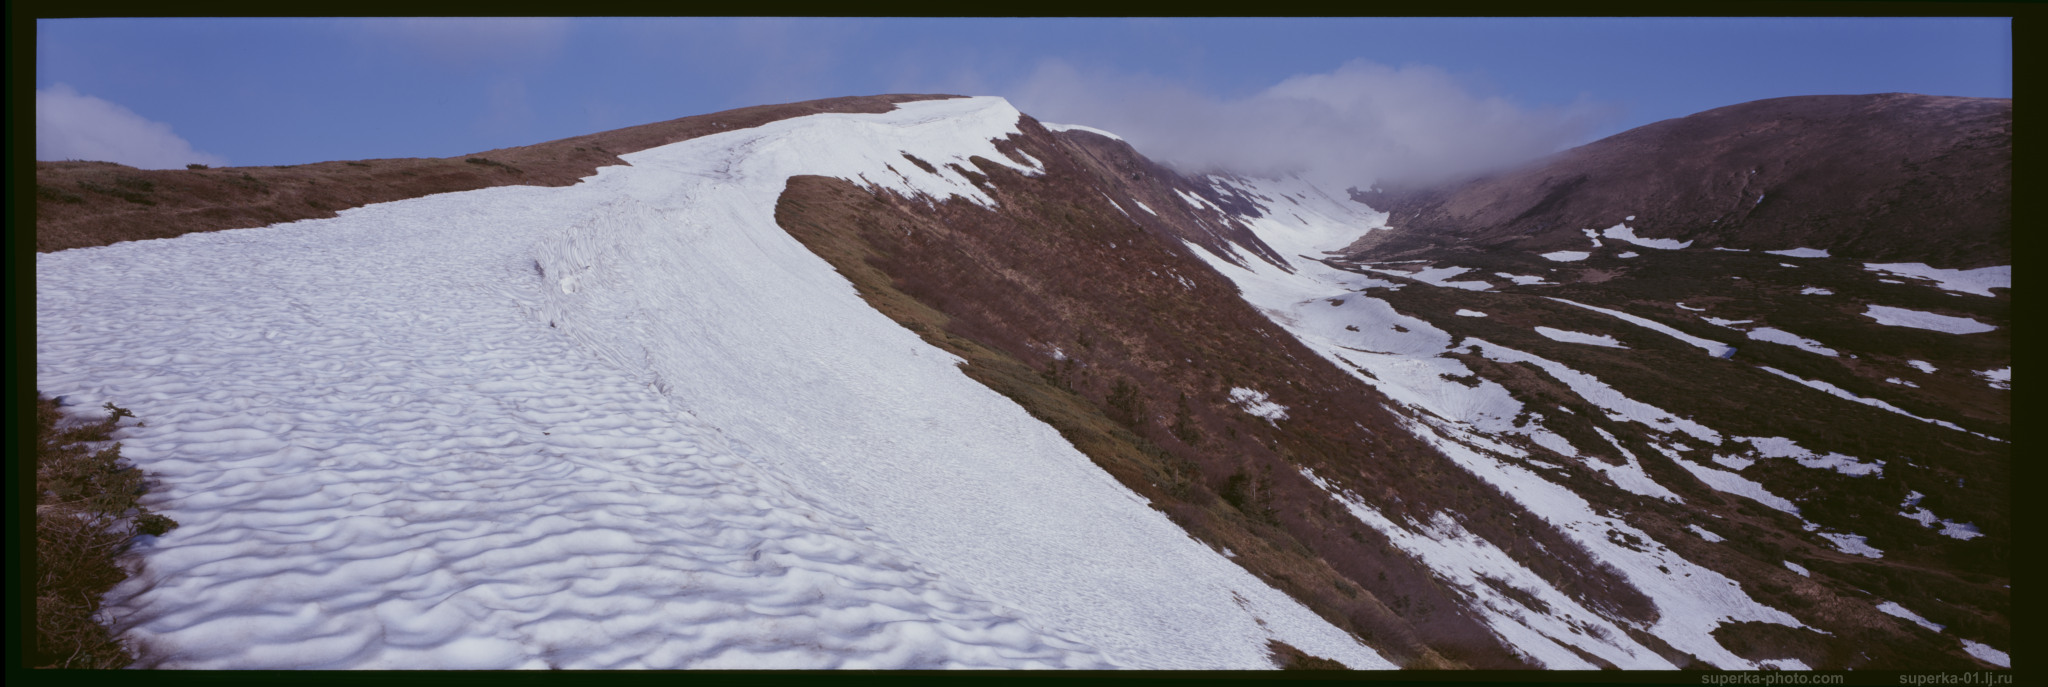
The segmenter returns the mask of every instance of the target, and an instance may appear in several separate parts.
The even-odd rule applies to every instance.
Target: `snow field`
[[[1106,665],[1098,655],[908,561],[857,519],[845,517],[761,472],[718,433],[680,418],[668,401],[527,315],[538,297],[533,269],[517,252],[564,209],[560,191],[517,187],[443,195],[349,211],[339,218],[43,255],[38,260],[38,383],[73,398],[117,400],[149,424],[120,431],[125,454],[161,481],[149,504],[184,526],[137,546],[142,571],[107,594],[109,611],[147,650],[145,665],[211,669],[278,668],[1079,667]]]
[[[960,373],[958,361],[869,307],[843,277],[774,224],[773,211],[785,179],[798,173],[876,179],[879,166],[903,150],[939,166],[994,155],[991,140],[1013,134],[1020,114],[999,98],[927,101],[884,115],[819,115],[731,133],[731,140],[697,139],[627,157],[644,174],[612,194],[648,206],[648,216],[561,235],[538,249],[541,256],[605,255],[585,263],[564,259],[564,273],[583,267],[605,287],[551,297],[549,311],[572,315],[564,329],[595,349],[622,337],[638,343],[615,354],[618,365],[659,378],[679,406],[742,441],[792,481],[843,504],[944,577],[962,581],[1088,642],[1120,666],[1154,668],[1270,668],[1264,646],[1269,636],[1357,667],[1387,667],[1385,659],[1187,535],[1014,403]],[[949,183],[912,176],[907,194],[959,192]]]
[[[329,219],[38,256],[38,385],[92,405],[114,399],[150,423],[120,435],[134,461],[163,481],[148,505],[185,525],[136,550],[143,571],[109,595],[109,610],[167,666],[208,668],[1023,667],[1266,668],[1269,637],[1360,668],[1391,668],[1380,656],[1183,533],[1012,403],[960,374],[956,361],[866,306],[845,281],[773,223],[773,207],[789,175],[822,174],[936,199],[994,200],[946,167],[976,155],[1020,169],[988,143],[1014,131],[1019,114],[998,98],[915,102],[887,115],[816,115],[645,150],[571,188],[504,187],[369,206]],[[942,170],[928,175],[901,158],[907,151]]]

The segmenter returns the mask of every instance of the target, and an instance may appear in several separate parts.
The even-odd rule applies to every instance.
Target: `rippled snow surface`
[[[774,203],[790,174],[827,174],[917,194],[993,201],[944,166],[975,154],[1007,164],[988,142],[1013,132],[1019,115],[999,98],[916,102],[884,115],[816,115],[645,150],[571,188],[503,187],[368,206],[326,219],[37,256],[37,385],[84,408],[112,400],[148,423],[118,431],[126,454],[159,481],[146,503],[184,525],[135,549],[136,574],[106,596],[117,626],[146,649],[143,665],[185,668],[534,668],[1265,667],[1269,636],[1364,669],[1391,667],[1376,654],[1182,532],[1015,405],[960,374],[953,360],[863,304],[850,286],[773,224]],[[929,159],[942,171],[920,177],[898,151]]]

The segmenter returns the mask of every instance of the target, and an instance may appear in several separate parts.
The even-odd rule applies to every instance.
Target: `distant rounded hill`
[[[1583,245],[1585,229],[1604,229],[1625,221],[1639,236],[1693,241],[1695,246],[1771,250],[1807,247],[1861,260],[1924,262],[1947,269],[2011,264],[2011,100],[1888,93],[1774,98],[1730,106],[1643,126],[1506,171],[1425,188],[1354,191],[1352,198],[1389,213],[1394,232],[1378,232],[1348,248],[1383,260],[1432,246],[1543,252]]]

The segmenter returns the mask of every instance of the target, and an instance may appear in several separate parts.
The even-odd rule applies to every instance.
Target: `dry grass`
[[[133,661],[129,650],[110,631],[101,615],[100,600],[104,593],[127,576],[114,562],[136,532],[159,536],[177,524],[136,504],[144,488],[142,471],[124,464],[118,443],[95,449],[92,444],[108,441],[121,419],[133,415],[109,403],[107,420],[64,428],[58,400],[38,396],[36,407],[36,481],[37,489],[35,565],[35,640],[30,665],[40,668],[121,668]]]

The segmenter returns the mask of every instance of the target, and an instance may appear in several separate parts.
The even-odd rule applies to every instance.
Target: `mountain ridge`
[[[1641,256],[1595,245],[1583,262],[1548,267],[1532,252],[1588,240],[1577,226],[1498,243],[1496,255],[1454,244],[1398,244],[1418,226],[1294,181],[1176,174],[1111,136],[1048,126],[1008,109],[1012,128],[971,153],[943,148],[856,160],[843,172],[791,176],[771,200],[775,226],[851,284],[864,304],[957,361],[960,373],[1015,403],[1192,537],[1401,667],[1846,667],[1974,665],[1976,640],[2009,647],[2000,584],[2010,540],[2001,502],[1966,503],[1962,479],[2002,484],[2010,420],[1994,392],[1939,389],[1930,370],[1922,394],[1877,379],[1932,359],[1949,380],[2009,356],[2009,295],[1953,296],[1923,284],[1886,285],[1847,255],[1817,258],[1643,248]],[[647,331],[696,336],[694,320],[654,309],[618,328],[591,328],[620,310],[586,298],[631,298],[630,259],[702,240],[703,227],[655,240],[671,212],[610,204],[530,256],[546,306],[534,311],[540,332],[565,330],[629,371],[662,344]],[[1992,330],[1969,334],[1888,332],[1848,311],[1811,317],[1799,292],[1737,293],[1692,284],[1685,260],[1778,289],[1821,283],[1844,296],[1990,319]],[[1770,323],[1869,357],[1822,355],[1784,343],[1785,330],[1699,320],[1694,310]],[[693,386],[692,366],[656,366],[650,356],[642,373],[665,395]],[[1749,389],[1801,396],[1776,406],[1783,417],[1744,417]],[[1921,634],[1891,609],[1905,603],[1966,639]],[[1738,591],[1709,593],[1658,576],[1723,577]],[[1734,361],[1704,353],[1684,336],[1740,349]],[[1936,512],[1969,529],[1970,538],[1928,530]],[[703,320],[744,330],[752,327],[714,307]],[[623,168],[603,168],[588,183],[626,184]],[[704,254],[675,275],[722,268]],[[1573,193],[1550,190],[1558,212],[1573,211]],[[1382,243],[1344,254],[1354,232]],[[1970,416],[1938,403],[1970,398]],[[745,412],[717,410],[735,428]]]

